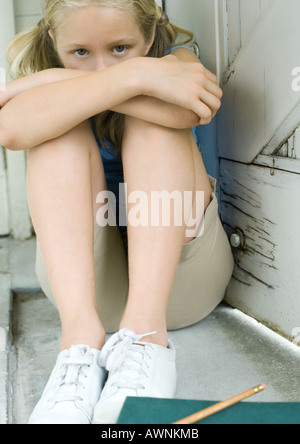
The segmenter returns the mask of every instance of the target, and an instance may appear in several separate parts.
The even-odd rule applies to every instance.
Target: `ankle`
[[[86,345],[94,349],[101,350],[105,343],[105,339],[106,333],[102,325],[99,320],[95,322],[82,320],[81,321],[77,320],[72,322],[62,322],[62,331],[61,346],[61,350],[66,350],[70,348],[74,345]]]
[[[168,347],[168,335],[166,325],[161,323],[149,322],[142,322],[134,320],[132,321],[123,319],[120,325],[120,329],[126,328],[131,330],[135,332],[136,334],[141,335],[146,334],[151,332],[155,332],[154,334],[147,336],[142,339],[143,342],[159,345],[164,347]]]
[[[163,347],[168,348],[168,342],[169,344],[167,331],[161,332],[160,333],[159,331],[154,334],[146,337],[141,341],[148,343],[162,346]]]
[[[76,331],[71,334],[66,333],[62,333],[61,342],[60,347],[61,351],[70,349],[73,345],[85,345],[97,350],[102,350],[105,343],[105,335],[103,336],[100,332],[98,335],[93,332],[86,332]]]

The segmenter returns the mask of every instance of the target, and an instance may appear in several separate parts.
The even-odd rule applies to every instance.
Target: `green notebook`
[[[170,424],[216,403],[207,401],[172,400],[149,398],[127,398],[117,424]],[[263,403],[243,402],[206,419],[199,423],[203,425],[216,424],[237,424],[241,425],[250,424],[263,424],[267,425],[274,424],[300,424],[300,403]]]

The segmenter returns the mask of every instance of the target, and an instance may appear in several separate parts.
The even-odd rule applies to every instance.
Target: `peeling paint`
[[[274,176],[270,175],[270,168],[233,162],[226,160],[221,160],[221,173],[220,194],[222,219],[226,231],[229,237],[238,231],[244,232],[245,241],[241,248],[233,249],[235,268],[232,281],[229,286],[228,291],[230,302],[236,301],[238,309],[251,308],[256,318],[262,318],[271,325],[278,325],[277,331],[284,332],[286,337],[290,337],[290,333],[295,326],[299,324],[299,316],[300,304],[299,295],[296,289],[300,288],[300,277],[299,273],[300,261],[299,253],[300,245],[300,239],[294,236],[300,224],[300,213],[295,212],[295,208],[300,208],[300,196],[299,192],[300,180],[299,175],[277,170]]]

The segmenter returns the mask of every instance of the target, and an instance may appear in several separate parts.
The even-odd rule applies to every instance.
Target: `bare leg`
[[[28,168],[27,185],[29,206],[33,222],[42,250],[52,288],[60,314],[62,325],[62,334],[61,349],[67,349],[74,345],[82,344],[101,349],[105,340],[105,333],[98,316],[96,306],[93,243],[95,214],[96,210],[93,206],[98,192],[107,188],[102,161],[99,151],[88,122],[85,122],[59,138],[32,149],[28,153]]]
[[[121,328],[129,328],[140,334],[152,331],[157,331],[156,336],[150,336],[145,340],[165,346],[167,345],[166,317],[168,304],[183,244],[193,240],[185,237],[186,226],[183,220],[181,226],[160,227],[146,226],[133,227],[128,223],[129,259],[129,278],[130,282],[128,304],[123,318],[121,322]],[[147,193],[149,202],[151,191],[160,191],[165,190],[171,193],[176,190],[183,195],[184,191],[205,191],[205,209],[208,205],[211,197],[211,190],[208,178],[200,155],[196,146],[192,131],[172,130],[157,126],[131,118],[127,118],[126,129],[122,154],[125,174],[125,181],[128,185],[128,194],[137,190]],[[128,205],[128,213],[132,206]]]

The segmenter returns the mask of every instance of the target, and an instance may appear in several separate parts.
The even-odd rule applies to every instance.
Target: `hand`
[[[222,90],[219,88],[216,76],[209,71],[200,63],[189,63],[179,61],[177,57],[170,55],[160,59],[147,59],[153,62],[144,79],[147,79],[146,90],[145,94],[154,96],[166,102],[172,103],[194,112],[199,116],[199,124],[204,125],[209,124],[221,106]]]

